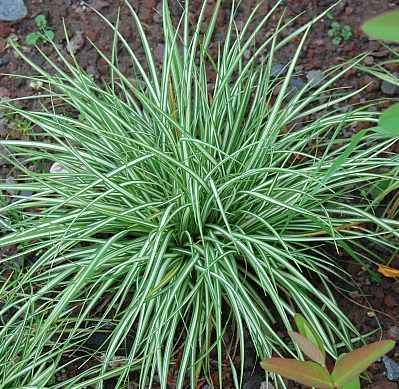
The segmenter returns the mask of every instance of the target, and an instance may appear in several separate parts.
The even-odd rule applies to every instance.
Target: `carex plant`
[[[213,34],[221,1],[216,1],[211,18],[205,20],[206,2],[198,12],[198,20],[190,21],[188,1],[183,6],[180,23],[174,26],[166,0],[162,8],[165,50],[161,67],[156,66],[148,40],[133,8],[126,2],[143,44],[146,61],[138,58],[116,26],[102,19],[114,32],[111,57],[99,53],[110,66],[110,82],[100,86],[78,64],[72,53],[64,55],[55,44],[61,62],[56,62],[42,53],[52,71],[36,66],[16,44],[14,49],[31,64],[43,86],[41,111],[25,111],[12,102],[6,108],[28,119],[37,130],[31,141],[3,140],[16,174],[15,182],[0,185],[8,200],[1,205],[2,235],[0,247],[17,247],[18,251],[1,260],[10,270],[3,273],[1,287],[0,388],[28,386],[63,388],[102,387],[109,378],[118,389],[134,381],[142,388],[165,387],[172,378],[176,388],[195,387],[199,378],[223,385],[224,369],[230,371],[236,387],[241,386],[245,356],[245,340],[249,335],[260,358],[276,355],[298,355],[278,334],[278,328],[292,330],[290,322],[295,312],[302,313],[320,335],[329,354],[337,355],[336,343],[351,347],[351,337],[359,334],[335,303],[333,282],[348,277],[337,259],[340,253],[369,265],[381,261],[381,252],[394,251],[399,232],[399,221],[377,216],[363,189],[385,178],[399,160],[389,152],[393,141],[372,130],[377,117],[366,109],[339,110],[339,105],[359,92],[337,89],[334,85],[358,60],[327,71],[322,85],[306,84],[298,91],[291,87],[296,65],[310,27],[317,19],[288,34],[284,31],[293,21],[281,22],[256,46],[255,40],[270,20],[279,3],[253,27],[257,8],[240,28],[234,22],[237,6],[233,3],[223,42],[215,46]],[[283,71],[276,75],[272,67],[275,54],[293,39],[298,47]],[[135,72],[134,78],[120,71],[117,53],[121,47],[129,53]],[[350,139],[341,135],[344,128],[360,121],[370,126]],[[101,344],[94,347],[89,340],[101,333]],[[70,372],[61,383],[54,378],[61,372]],[[29,168],[38,163],[49,168],[39,171]],[[211,85],[210,73],[217,74]]]

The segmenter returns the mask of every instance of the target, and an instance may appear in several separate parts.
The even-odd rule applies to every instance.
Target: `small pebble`
[[[324,79],[324,73],[320,70],[312,70],[308,72],[307,71],[306,77],[312,88],[316,87],[320,85]]]
[[[21,191],[22,192],[18,195],[21,197],[26,198],[31,198],[33,193],[30,191]]]
[[[23,0],[0,0],[0,21],[7,21],[11,22],[16,21],[23,18],[27,15],[27,9],[25,5]]]
[[[393,381],[399,381],[399,364],[390,358],[386,356],[383,356],[383,362],[385,367],[388,380]]]
[[[367,56],[364,60],[364,64],[369,66],[374,64],[374,57],[372,56]]]
[[[263,381],[261,384],[259,389],[275,389],[274,385],[269,382]]]
[[[29,83],[30,88],[32,88],[32,89],[37,91],[38,90],[42,88],[43,84],[43,82],[41,81],[36,81],[34,80]]]
[[[57,162],[55,162],[50,168],[50,173],[54,173],[58,174],[67,173],[67,171],[64,166],[63,166]]]
[[[277,63],[276,63],[271,66],[271,76],[273,77],[277,76],[282,75],[285,68],[284,65]]]
[[[391,83],[385,80],[384,80],[381,85],[381,90],[384,94],[392,96],[396,94],[398,90],[399,89],[397,85]]]
[[[367,314],[368,317],[371,318],[375,317],[376,315],[374,311],[368,311]]]
[[[295,78],[291,80],[290,84],[290,88],[295,92],[295,91],[297,92],[301,90],[305,85],[305,83],[302,79],[298,78]]]

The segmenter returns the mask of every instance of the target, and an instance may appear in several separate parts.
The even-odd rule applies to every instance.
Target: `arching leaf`
[[[395,342],[391,340],[384,340],[386,341],[375,342],[360,348],[344,355],[340,358],[338,360],[331,375],[335,385],[339,387],[350,382],[368,368],[368,366],[388,352],[395,346]]]
[[[334,387],[329,374],[325,367],[323,367],[316,363],[306,361],[300,361],[292,359],[276,358],[269,358],[261,362],[261,365],[266,371],[275,373],[304,385],[324,389],[330,389]]]

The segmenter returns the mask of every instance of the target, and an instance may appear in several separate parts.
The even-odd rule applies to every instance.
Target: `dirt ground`
[[[32,47],[25,44],[26,35],[35,30],[34,16],[44,14],[55,33],[55,41],[62,51],[66,46],[63,20],[73,43],[80,65],[100,81],[107,78],[108,70],[105,61],[100,58],[90,41],[94,42],[101,51],[109,52],[112,41],[112,32],[94,12],[80,0],[27,0],[28,16],[16,23],[0,22],[0,74],[0,98],[14,98],[36,93],[35,85],[24,79],[18,79],[4,74],[32,75],[32,70],[7,46],[7,39],[12,37],[22,43],[24,51],[39,65],[44,66],[44,62]],[[399,0],[343,0],[330,14],[315,25],[304,48],[297,70],[302,73],[304,81],[310,72],[328,68],[365,52],[371,52],[364,61],[369,66],[388,57],[388,51],[377,42],[369,40],[360,30],[361,23],[369,17],[399,6]],[[361,290],[337,290],[337,298],[344,310],[362,332],[367,333],[378,328],[382,330],[373,337],[388,337],[399,341],[399,280],[385,279],[373,279],[359,266],[337,256],[337,261],[342,261],[352,275],[354,282]],[[163,51],[161,18],[159,14],[161,0],[128,0],[139,13],[158,62],[162,59]],[[285,0],[273,17],[272,24],[277,22],[285,10],[285,19],[298,16],[290,29],[294,29],[327,9],[335,1],[327,0]],[[368,85],[364,92],[350,102],[357,103],[398,95],[398,91],[387,90],[379,80],[353,70],[341,82],[347,86],[356,88]],[[138,36],[127,8],[122,7],[120,17],[121,31],[136,52],[143,55]],[[363,386],[378,389],[399,388],[399,383],[386,380],[384,365],[378,361],[369,369],[370,383]],[[26,138],[23,126],[20,122],[0,117],[0,138]],[[92,0],[87,3],[100,12],[110,21],[115,21],[119,6],[124,1],[112,0]],[[232,1],[225,0],[218,18],[215,39],[222,41]],[[258,0],[243,0],[237,18],[238,23],[245,20]],[[279,53],[276,63],[284,65],[288,62],[295,47],[295,42]],[[246,378],[247,389],[259,389],[262,378],[258,371]],[[133,68],[127,55],[122,54],[119,60],[122,71],[128,74]],[[349,36],[331,32],[333,22],[341,27],[348,26]],[[276,2],[272,0],[266,0],[259,9],[259,14],[265,14]],[[8,166],[0,159],[0,178],[5,179],[9,176]],[[48,45],[42,45],[42,49],[53,59],[58,60],[55,51]],[[202,0],[191,0],[191,7],[194,14],[199,10]],[[388,356],[399,362],[399,347]],[[181,9],[175,2],[173,8],[176,21]],[[28,108],[32,103],[24,103]]]

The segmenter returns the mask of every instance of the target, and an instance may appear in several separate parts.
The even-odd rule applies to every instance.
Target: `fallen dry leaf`
[[[385,276],[385,277],[392,278],[399,278],[399,269],[397,269],[387,266],[383,265],[379,265],[378,268],[378,272]]]

